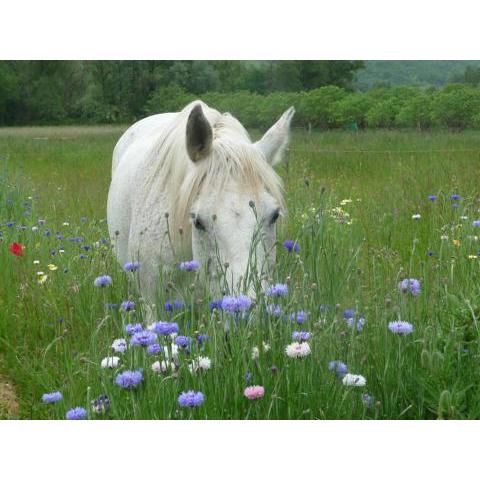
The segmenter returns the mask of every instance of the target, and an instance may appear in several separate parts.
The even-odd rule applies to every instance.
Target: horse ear
[[[290,125],[295,111],[293,106],[286,110],[280,118],[265,134],[255,145],[257,146],[264,155],[267,161],[273,166],[281,162],[284,158],[286,149],[287,149],[289,138]]]
[[[188,118],[186,129],[186,144],[188,155],[193,162],[197,162],[205,157],[209,154],[211,148],[213,136],[211,127],[203,112],[201,105],[197,104],[191,111]]]

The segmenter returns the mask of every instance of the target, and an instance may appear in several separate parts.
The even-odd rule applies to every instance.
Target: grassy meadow
[[[114,369],[101,369],[102,358],[112,355],[112,340],[129,336],[123,331],[126,324],[142,323],[143,306],[134,287],[136,272],[127,273],[117,264],[107,240],[106,203],[113,147],[124,129],[117,127],[0,128],[0,373],[12,380],[18,393],[21,419],[62,419],[72,406],[88,409],[88,418],[141,419],[471,419],[480,418],[479,318],[480,314],[480,228],[472,225],[480,216],[480,133],[392,131],[293,133],[288,162],[277,169],[285,182],[288,216],[278,222],[277,266],[271,283],[288,283],[289,295],[273,300],[260,291],[247,319],[232,320],[227,312],[209,309],[209,298],[194,272],[183,272],[163,281],[159,320],[177,322],[181,334],[191,338],[190,349],[179,348],[175,371],[152,372],[151,364],[166,359],[164,353],[149,355],[143,347],[129,346]],[[292,359],[284,353],[294,331],[309,331],[310,356]],[[345,363],[349,372],[366,378],[366,386],[347,386],[329,364],[332,360]],[[114,382],[119,372],[143,369],[143,380],[137,388],[125,391]],[[196,408],[181,408],[177,400],[181,391],[203,391],[205,402]],[[399,281],[410,278],[419,279],[422,289],[417,296],[398,290]],[[401,336],[389,330],[388,323],[399,320],[413,324],[413,333]],[[91,409],[91,401],[104,394],[111,400],[108,412],[99,415]],[[262,399],[248,400],[243,393],[247,385],[261,385],[266,390]],[[188,365],[200,356],[211,359],[211,369],[191,372]],[[64,398],[56,404],[44,404],[42,394],[59,390]],[[94,279],[106,273],[114,280],[110,287],[95,288]],[[287,238],[299,242],[300,253],[288,252],[282,245]],[[8,248],[15,241],[25,246],[23,256],[14,256]],[[129,298],[136,303],[135,311],[123,312],[119,305]],[[185,306],[168,311],[162,305],[180,299]],[[346,309],[356,310],[354,325],[343,317]],[[268,305],[279,304],[282,315],[270,315]],[[308,318],[298,325],[296,312],[308,312]],[[226,341],[223,324],[227,317],[232,324]],[[172,361],[171,342],[162,337]],[[199,335],[208,335],[208,340],[197,342]]]

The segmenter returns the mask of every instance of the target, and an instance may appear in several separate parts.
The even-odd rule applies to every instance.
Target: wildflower
[[[461,196],[457,194],[454,194],[450,196],[451,200],[457,200],[461,199]]]
[[[61,392],[57,391],[56,392],[46,393],[42,395],[42,400],[43,402],[48,404],[52,403],[56,403],[62,400],[63,396]]]
[[[192,271],[197,270],[200,266],[199,262],[194,260],[190,260],[192,261],[187,261],[180,263],[179,269],[186,271]]]
[[[236,297],[232,296],[224,296],[222,300],[222,309],[231,313],[236,313],[245,311],[249,309],[252,303],[252,301],[248,296],[244,295],[240,295]]]
[[[134,346],[147,346],[151,345],[157,341],[157,334],[150,330],[144,330],[140,332],[134,333],[130,340],[130,344]]]
[[[283,244],[284,247],[290,252],[295,251],[293,252],[299,253],[300,251],[300,245],[296,242],[292,240],[285,240]]]
[[[285,352],[289,358],[301,358],[310,355],[311,351],[309,344],[306,342],[294,342],[290,344],[285,348]]]
[[[356,328],[357,331],[360,332],[363,330],[365,319],[362,315],[358,319],[351,317],[346,320],[349,328]]]
[[[40,261],[39,260],[35,260],[34,259],[33,264],[36,265],[40,264]]]
[[[222,308],[222,299],[218,299],[216,300],[212,300],[209,304],[210,311],[219,310],[223,309]]]
[[[449,238],[448,235],[443,235],[439,238],[443,241],[448,241]]]
[[[184,348],[188,346],[190,344],[191,340],[190,338],[186,336],[180,335],[175,338],[175,343],[176,345]]]
[[[129,335],[133,335],[133,334],[142,332],[143,330],[143,326],[139,323],[135,323],[137,324],[127,324],[124,328],[125,332]]]
[[[419,214],[413,214],[411,218],[414,220],[417,220],[421,219],[421,215]]]
[[[398,283],[398,289],[403,292],[408,292],[415,296],[419,295],[419,294],[421,290],[420,282],[416,279],[411,278],[413,279],[405,279]]]
[[[172,311],[175,309],[180,309],[184,307],[184,302],[183,302],[180,300],[174,300],[173,303],[169,301],[168,300],[165,304],[165,310],[168,311]]]
[[[461,241],[457,239],[455,239],[454,238],[453,243],[456,247],[460,247],[461,243]]]
[[[176,360],[178,359],[178,355],[179,347],[174,343],[172,343],[170,347],[172,358],[172,359]],[[167,346],[164,346],[164,355],[166,359],[169,359],[170,358],[170,354],[169,350]]]
[[[470,259],[476,259],[479,257],[476,255],[472,255],[474,254],[470,255],[467,257]]]
[[[116,356],[113,356],[109,357],[105,357],[101,362],[101,367],[102,369],[113,368],[117,368],[120,362],[120,358]]]
[[[277,317],[281,316],[282,312],[282,310],[280,306],[275,304],[268,304],[266,308],[267,314],[271,315],[272,316]]]
[[[43,274],[39,276],[38,281],[39,284],[44,284],[47,280],[48,279],[48,275],[44,274]]]
[[[135,302],[134,302],[130,300],[126,300],[128,301],[123,301],[121,304],[121,308],[125,311],[130,311],[134,310],[135,306]]]
[[[204,394],[201,392],[189,391],[187,392],[182,392],[178,398],[178,402],[181,407],[188,407],[192,408],[200,406],[204,403]]]
[[[59,268],[55,265],[53,264],[49,264],[46,266],[50,269],[48,270],[55,271]]]
[[[308,319],[309,313],[304,311],[298,311],[300,312],[293,313],[289,316],[292,321],[296,321],[297,324],[302,324]]]
[[[435,195],[430,195],[428,198],[429,200],[433,202],[433,201],[437,200],[437,196]]]
[[[366,378],[361,375],[359,375],[348,373],[343,377],[342,383],[346,386],[362,387],[366,385]]]
[[[126,262],[123,267],[124,271],[128,272],[132,272],[136,271],[140,267],[140,263],[138,262]]]
[[[111,347],[114,352],[117,353],[123,353],[126,351],[127,347],[127,343],[125,339],[121,338],[119,339],[115,339],[113,342]]]
[[[125,389],[133,389],[137,387],[143,379],[143,375],[141,369],[136,371],[126,371],[118,374],[115,381],[118,386]]]
[[[108,286],[112,284],[112,278],[108,275],[104,275],[97,277],[94,281],[94,286],[97,287],[103,287]]]
[[[345,311],[344,309],[343,315],[344,319],[349,320],[347,319],[354,318],[356,314],[355,310],[351,309],[346,309]]]
[[[374,397],[366,393],[365,393],[361,395],[362,402],[366,408],[371,408],[373,405],[374,401]]]
[[[32,232],[37,232],[39,230],[38,226],[32,226],[31,228]]]
[[[472,222],[472,226],[475,227],[480,227],[480,220],[476,220]]]
[[[205,357],[199,356],[197,359],[193,360],[189,366],[190,371],[193,373],[199,370],[203,370],[205,371],[210,369],[211,367],[211,360],[209,357]]]
[[[251,400],[255,400],[263,397],[265,393],[265,390],[263,386],[253,385],[255,386],[250,386],[246,387],[244,391],[244,395],[247,399]]]
[[[292,340],[302,342],[308,341],[310,337],[310,332],[302,331],[294,331],[292,334]]]
[[[205,342],[209,340],[209,336],[205,334],[198,334],[196,338],[199,345],[201,345]]]
[[[107,395],[103,394],[98,397],[98,398],[91,401],[91,408],[94,413],[98,414],[102,414],[106,413],[109,409],[111,403],[109,398]]]
[[[151,366],[152,371],[156,373],[166,373],[169,369],[173,372],[175,371],[176,367],[174,363],[173,362],[165,361],[155,361]]]
[[[147,353],[150,355],[154,355],[162,351],[162,347],[157,343],[153,343],[147,347]]]
[[[268,352],[271,348],[270,345],[263,341],[262,342],[262,347],[264,352]]]
[[[389,330],[394,333],[401,335],[407,335],[412,333],[413,331],[413,325],[410,323],[405,321],[397,320],[399,321],[390,322],[388,325]]]
[[[342,378],[347,374],[348,370],[347,365],[344,363],[340,361],[334,360],[336,361],[330,361],[328,365],[328,369],[331,371],[335,371],[336,375],[340,378]]]
[[[259,357],[260,353],[259,348],[255,346],[255,347],[252,348],[251,355],[252,360],[257,360]]]
[[[69,226],[69,222],[65,222],[67,221],[63,222],[62,226],[63,225],[64,226]]]
[[[69,420],[84,420],[87,416],[87,411],[82,407],[77,407],[70,409],[66,414],[66,419]]]
[[[9,247],[10,252],[16,256],[23,256],[24,252],[24,247],[21,243],[13,242]]]
[[[160,335],[168,335],[179,332],[179,328],[177,323],[171,322],[155,322],[152,327],[154,332],[155,332]]]
[[[267,296],[286,296],[288,293],[288,285],[286,284],[275,284],[275,285],[268,287],[265,292]]]
[[[249,373],[248,370],[245,375],[245,380],[247,384],[250,383],[251,379],[252,379],[252,375],[250,371]]]
[[[350,203],[352,203],[352,200],[350,199],[343,199],[340,203],[341,206],[344,206]]]

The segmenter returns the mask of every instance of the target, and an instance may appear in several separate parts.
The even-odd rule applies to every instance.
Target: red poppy
[[[10,252],[17,256],[23,256],[23,253],[24,247],[22,244],[14,242],[9,247]]]

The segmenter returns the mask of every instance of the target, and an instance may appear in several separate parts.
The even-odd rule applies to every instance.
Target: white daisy
[[[342,383],[343,381],[343,385],[348,386],[362,387],[366,385],[366,378],[361,375],[359,375],[347,373],[343,378]]]
[[[294,342],[290,344],[285,348],[285,352],[289,358],[301,358],[310,355],[311,351],[309,344],[306,342],[298,343],[300,342]]]

